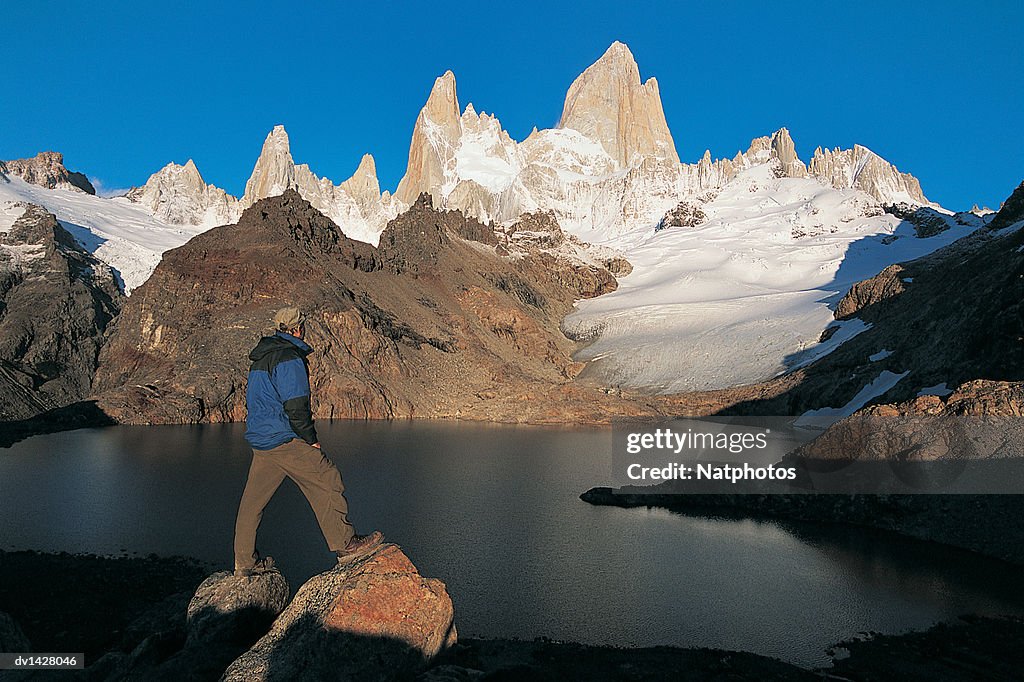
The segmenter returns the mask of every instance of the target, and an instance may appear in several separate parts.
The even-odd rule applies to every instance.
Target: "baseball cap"
[[[274,325],[276,329],[293,329],[299,327],[305,320],[305,315],[296,307],[290,306],[278,310],[273,319]]]

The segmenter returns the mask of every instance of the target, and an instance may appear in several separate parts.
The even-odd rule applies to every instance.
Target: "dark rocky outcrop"
[[[87,667],[97,663],[109,652],[108,664],[125,658],[145,640],[158,633],[171,633],[184,643],[185,610],[194,589],[209,569],[192,560],[170,557],[101,557],[93,555],[50,554],[30,551],[0,551],[0,609],[11,616],[31,643],[33,652],[85,652]],[[90,679],[107,680],[108,676],[98,675]]]
[[[633,268],[631,263],[627,260],[620,257],[610,257],[602,260],[602,264],[610,273],[616,277],[622,277],[630,274]]]
[[[880,273],[874,277],[854,284],[847,293],[839,302],[835,311],[835,319],[840,320],[848,319],[854,316],[862,309],[902,293],[905,289],[903,268],[899,263],[887,267]]]
[[[934,236],[948,230],[951,226],[949,220],[942,214],[930,207],[918,206],[905,203],[890,204],[883,207],[884,212],[895,216],[908,223],[913,225],[916,238],[926,238]]]
[[[655,228],[655,232],[665,229],[675,227],[693,227],[702,224],[706,219],[706,215],[699,204],[691,201],[683,201],[671,209],[664,215]]]
[[[526,245],[548,248],[554,248],[566,243],[566,238],[553,212],[544,212],[539,211],[521,215],[514,224],[508,227],[504,233],[509,242]]]
[[[1007,227],[1024,219],[1024,182],[1022,182],[1012,193],[1003,204],[1000,209],[992,219],[988,225],[989,228],[995,230]]]
[[[1013,679],[1024,664],[1024,651],[1018,645],[1024,635],[1024,620],[1019,618],[966,616],[924,631],[893,635],[860,634],[852,640],[834,645],[832,666],[811,670],[747,652],[672,647],[628,648],[583,645],[569,642],[463,639],[441,652],[427,670],[417,674],[418,664],[402,672],[399,679],[421,682],[469,682],[475,680],[515,680],[612,682],[626,680],[734,680],[889,679],[896,670],[904,680]],[[194,656],[189,660],[178,656],[184,648],[185,611],[194,587],[202,578],[194,566],[154,555],[146,559],[107,558],[27,552],[0,554],[0,609],[14,613],[16,607],[32,618],[18,618],[22,623],[34,622],[39,636],[35,651],[70,651],[86,647],[86,669],[75,678],[107,682],[118,680],[216,681],[233,658],[219,665],[211,656],[215,648],[189,647]],[[391,662],[385,657],[367,677],[321,676],[277,669],[281,679],[379,679]],[[1,676],[6,680],[49,680],[54,672],[19,674],[10,670]],[[864,511],[889,515],[894,503],[867,508]],[[94,645],[101,639],[115,650],[102,657]],[[146,606],[150,606],[126,627],[124,616]],[[311,671],[322,663],[320,655],[304,662]],[[1005,516],[995,514],[992,531],[995,536]],[[988,507],[989,499],[976,500],[987,511],[999,511]],[[819,502],[835,496],[802,496]],[[191,584],[188,592],[180,592],[182,582]],[[387,656],[382,647],[374,655]]]
[[[4,174],[18,176],[27,182],[51,189],[69,189],[73,188],[95,196],[96,190],[85,175],[81,173],[69,171],[63,166],[63,155],[58,152],[47,151],[39,153],[34,158],[0,161],[0,177]]]
[[[82,399],[89,393],[104,333],[109,323],[118,313],[124,299],[111,269],[80,247],[54,216],[38,206],[29,205],[8,231],[0,234],[0,421],[22,420]]]
[[[385,544],[368,555],[310,579],[298,592],[267,634],[253,647],[228,667],[223,678],[227,682],[247,682],[295,679],[349,679],[369,682],[406,679],[456,641],[453,606],[444,584],[440,580],[423,578],[397,545]]]
[[[94,394],[100,407],[120,423],[178,423],[243,420],[248,351],[267,330],[274,311],[289,302],[308,310],[307,336],[316,351],[310,358],[315,418],[451,417],[505,421],[604,421],[614,414],[658,413],[658,400],[632,402],[571,382],[583,366],[570,358],[577,345],[559,332],[559,323],[577,299],[614,290],[617,282],[605,268],[539,248],[501,256],[482,226],[456,212],[434,210],[425,197],[387,226],[377,248],[347,239],[335,225],[292,191],[251,206],[237,224],[215,228],[168,252],[149,280],[133,293],[111,331],[101,355]]]
[[[1024,456],[1024,391],[1024,383],[975,380],[963,384],[948,396],[924,395],[903,402],[869,406],[832,425],[818,437],[794,452],[795,457],[817,460],[853,459],[860,460],[897,460],[902,462],[931,461],[945,459],[982,459]]]
[[[0,652],[13,652],[28,653],[33,651],[29,641],[15,620],[7,613],[0,611]]]

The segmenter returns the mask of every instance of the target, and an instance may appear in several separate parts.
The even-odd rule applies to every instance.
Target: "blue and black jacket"
[[[318,441],[311,413],[309,375],[306,357],[312,352],[312,348],[301,340],[285,332],[278,332],[273,336],[263,337],[249,355],[252,364],[249,371],[246,399],[247,403],[246,439],[254,449],[269,450],[297,437],[312,445]]]

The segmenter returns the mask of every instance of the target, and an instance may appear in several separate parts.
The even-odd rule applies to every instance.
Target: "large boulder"
[[[265,637],[228,667],[223,680],[241,682],[298,679],[327,679],[371,681],[407,678],[424,667],[433,657],[456,642],[453,604],[441,580],[424,578],[398,546],[386,543],[366,556],[311,578],[299,591]]]
[[[288,601],[289,584],[277,570],[246,577],[236,576],[230,571],[217,572],[208,577],[198,588],[187,608],[187,646],[215,641],[253,642],[267,631],[273,621],[284,609]]]

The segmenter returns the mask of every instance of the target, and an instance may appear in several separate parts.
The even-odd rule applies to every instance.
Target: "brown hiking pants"
[[[234,543],[235,569],[251,569],[258,558],[255,547],[257,532],[265,508],[285,477],[291,478],[299,487],[314,511],[327,544],[332,551],[343,550],[354,534],[353,526],[347,520],[348,507],[341,476],[337,468],[322,451],[297,438],[270,450],[253,450],[253,457],[246,484],[240,503],[236,522]]]

